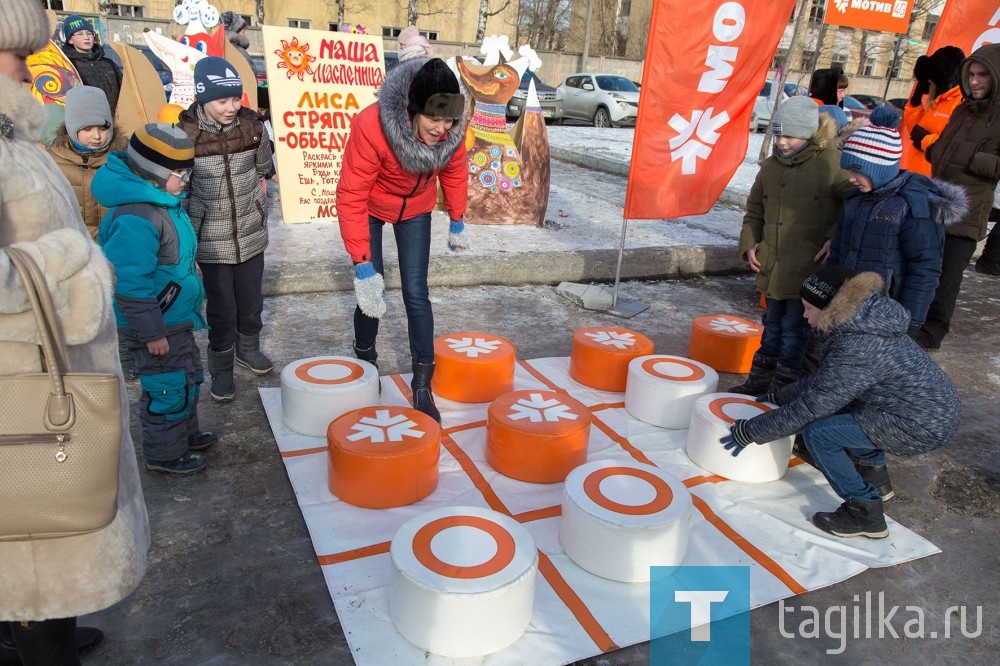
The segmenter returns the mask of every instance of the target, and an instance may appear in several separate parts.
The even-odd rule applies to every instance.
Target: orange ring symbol
[[[295,376],[306,383],[325,385],[345,384],[354,381],[363,376],[364,372],[363,368],[358,364],[352,361],[346,361],[334,359],[322,359],[306,363],[295,369]],[[334,379],[322,379],[314,377],[308,373],[317,366],[334,365],[341,366],[348,369],[350,373],[345,377]]]
[[[646,372],[652,376],[673,381],[683,382],[700,380],[705,377],[705,372],[701,367],[690,361],[676,357],[655,357],[646,360],[641,364],[641,368]],[[675,364],[692,369],[692,375],[684,377],[671,375],[667,375],[655,369],[655,366],[660,363]]]
[[[434,573],[447,578],[466,579],[482,578],[493,575],[501,571],[510,564],[515,555],[516,545],[512,535],[502,526],[485,518],[465,515],[466,516],[447,516],[431,521],[419,529],[413,537],[412,546],[415,557],[424,567]],[[430,544],[433,538],[445,530],[454,527],[468,527],[484,531],[493,538],[497,546],[497,551],[493,557],[487,561],[475,566],[461,566],[449,564],[443,561],[432,552]]]
[[[727,415],[722,409],[725,406],[731,404],[745,404],[753,406],[761,410],[761,412],[767,412],[772,411],[772,407],[766,404],[758,402],[754,400],[745,398],[719,398],[709,403],[709,408],[712,414],[731,425],[735,423],[735,419]]]
[[[615,513],[630,515],[648,515],[657,513],[667,508],[672,502],[673,494],[669,486],[664,480],[650,472],[630,467],[619,466],[599,469],[588,475],[583,484],[584,492],[595,504]],[[631,476],[647,482],[656,490],[656,497],[651,501],[642,505],[627,505],[616,502],[604,495],[600,488],[600,483],[606,478],[619,475]]]

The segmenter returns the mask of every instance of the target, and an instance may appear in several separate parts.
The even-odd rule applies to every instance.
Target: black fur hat
[[[962,49],[954,46],[945,46],[934,52],[930,57],[930,70],[928,74],[929,79],[935,83],[939,95],[959,84],[960,78],[961,65],[966,56]]]
[[[464,114],[465,101],[460,91],[458,80],[455,75],[445,62],[439,58],[429,59],[416,73],[409,87],[407,110],[411,118],[417,114],[440,118],[459,118]]]
[[[815,70],[810,81],[809,90],[809,95],[814,98],[820,99],[824,104],[833,105],[838,105],[838,98],[837,91],[840,80],[844,75],[842,69],[838,67]]]

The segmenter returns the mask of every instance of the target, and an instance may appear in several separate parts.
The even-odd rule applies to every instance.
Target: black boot
[[[370,363],[375,367],[377,374],[379,369],[378,362],[378,356],[374,343],[372,346],[365,349],[360,348],[355,341],[353,344],[353,348],[356,358]],[[381,383],[379,379],[379,395],[381,395]]]
[[[777,356],[766,355],[759,351],[754,354],[749,375],[744,383],[730,388],[727,392],[749,395],[758,395],[766,393],[771,385],[778,361]]]
[[[235,393],[235,387],[233,377],[235,346],[231,346],[228,350],[215,351],[208,347],[207,353],[208,369],[211,376],[210,396],[218,402],[227,402],[233,400]]]
[[[888,537],[888,531],[883,512],[882,500],[870,500],[852,499],[842,504],[835,512],[823,512],[814,514],[812,520],[813,524],[822,531],[840,537],[851,537],[864,536],[868,538],[878,539]]]
[[[13,638],[12,645],[16,646],[13,655],[19,660],[8,662],[33,666],[38,666],[54,664],[65,665],[80,665],[78,656],[97,646],[104,639],[104,634],[99,629],[84,627],[76,628],[76,617],[40,621],[30,622],[26,626],[19,622],[8,623]],[[0,650],[6,657],[9,646],[6,637],[1,637],[0,642]]]
[[[779,362],[777,364],[767,392],[772,392],[777,390],[800,379],[804,374],[802,370],[796,369],[792,369]]]
[[[994,220],[994,224],[987,238],[982,254],[975,263],[975,269],[977,273],[985,274],[995,276],[1000,276],[1000,222],[995,221],[995,218],[1000,218],[1000,212],[997,208],[993,208],[990,215],[990,219]]]
[[[413,407],[418,410],[432,417],[439,425],[441,421],[440,413],[435,404],[430,387],[431,380],[433,376],[435,363],[414,363],[412,367],[413,371],[413,378],[411,384],[411,388],[413,395]]]
[[[238,343],[236,348],[235,359],[238,364],[248,369],[256,375],[263,375],[269,373],[273,368],[273,363],[265,354],[260,351],[260,337],[259,333],[252,335],[245,335],[238,333]]]
[[[854,466],[865,483],[869,483],[875,487],[879,493],[883,502],[890,500],[895,497],[895,493],[893,489],[886,465],[872,466],[866,466],[854,461]]]

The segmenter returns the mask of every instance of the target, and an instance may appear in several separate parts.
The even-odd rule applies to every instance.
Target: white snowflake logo
[[[620,333],[613,331],[600,331],[585,334],[596,342],[608,346],[613,346],[618,349],[624,349],[636,345],[633,333]]]
[[[686,175],[697,173],[697,159],[706,159],[712,154],[712,148],[720,137],[718,130],[727,124],[730,119],[726,110],[714,116],[714,106],[704,110],[693,110],[690,121],[678,114],[674,114],[667,124],[678,134],[668,142],[672,151],[670,161],[682,160],[682,174]]]
[[[374,443],[397,442],[402,441],[404,436],[421,437],[425,434],[422,430],[415,429],[416,423],[403,414],[392,417],[387,409],[376,410],[375,417],[364,417],[352,427],[354,433],[346,438],[351,441],[357,441],[363,439],[369,439]]]
[[[714,319],[710,322],[710,328],[715,331],[731,332],[736,333],[750,333],[757,332],[759,329],[752,325],[743,321],[735,319],[730,319],[721,316]]]
[[[545,421],[555,422],[561,419],[575,420],[579,417],[566,405],[554,398],[545,399],[540,393],[531,393],[529,399],[522,398],[512,405],[512,413],[507,416],[513,421],[527,419],[534,423]]]
[[[842,13],[845,13],[848,6],[848,0],[835,0],[834,4],[835,4],[837,10]]]
[[[453,351],[466,354],[469,358],[475,358],[481,355],[489,354],[497,350],[501,344],[501,340],[488,340],[481,338],[476,338],[466,337],[459,339],[449,338],[445,340]]]

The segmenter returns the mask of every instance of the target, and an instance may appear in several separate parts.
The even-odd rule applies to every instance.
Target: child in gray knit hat
[[[752,395],[761,394],[792,382],[800,376],[809,336],[798,291],[803,280],[822,266],[842,200],[855,190],[846,173],[839,168],[840,153],[834,145],[837,129],[833,120],[825,114],[821,116],[817,103],[808,97],[793,97],[781,103],[772,120],[775,152],[762,165],[748,197],[738,251],[756,274],[756,288],[766,299],[761,346],[754,356],[748,379],[729,391]]]

